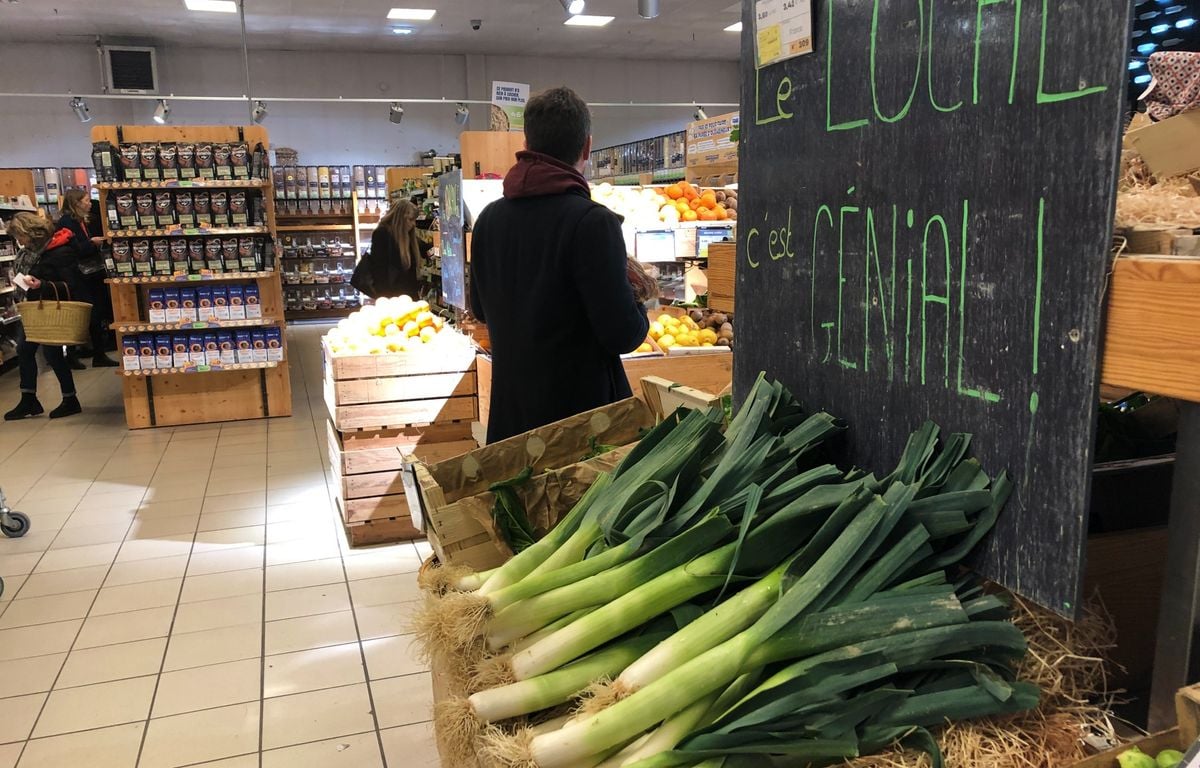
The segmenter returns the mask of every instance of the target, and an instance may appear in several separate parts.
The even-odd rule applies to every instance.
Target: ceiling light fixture
[[[469,109],[465,104],[460,102],[457,105],[454,118],[456,123],[461,126],[465,126],[469,119]]]
[[[86,100],[80,97],[73,97],[69,104],[74,113],[81,123],[85,123],[90,122],[92,118],[89,113],[89,108]]]
[[[610,16],[584,15],[575,15],[568,18],[564,23],[565,25],[576,26],[599,27],[605,26],[613,21],[616,17]]]
[[[641,18],[650,19],[656,18],[659,14],[659,4],[658,0],[638,0],[638,13]]]
[[[585,0],[559,0],[564,9],[568,14],[575,15],[582,14],[585,9]]]
[[[265,104],[262,100],[256,100],[253,107],[252,116],[253,122],[256,124],[260,124],[268,117],[268,110]]]
[[[392,124],[400,124],[404,115],[404,109],[399,102],[394,102],[390,104],[389,115],[389,119]]]
[[[396,27],[392,30],[395,35],[410,35],[414,32],[413,28],[409,27]]]
[[[410,8],[392,8],[386,17],[391,20],[424,21],[430,20],[436,15],[436,10],[432,9]]]
[[[237,6],[234,0],[184,0],[184,4],[188,10],[201,12],[237,13]]]
[[[154,122],[161,125],[167,123],[170,115],[170,107],[166,99],[159,99],[153,115]]]
[[[741,32],[743,28],[743,24],[741,20],[724,28],[724,31],[731,32]]]
[[[699,121],[708,119],[708,116],[705,110],[702,106],[698,106],[693,116],[695,120]]]

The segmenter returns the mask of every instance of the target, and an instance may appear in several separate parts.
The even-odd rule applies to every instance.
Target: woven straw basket
[[[26,339],[32,342],[54,345],[75,345],[86,344],[89,340],[89,327],[91,304],[70,300],[70,291],[64,287],[67,296],[66,300],[60,299],[58,283],[44,283],[42,290],[42,297],[35,301],[25,301],[17,303],[17,309],[21,319]],[[47,301],[45,294],[48,287],[53,289],[56,297]]]

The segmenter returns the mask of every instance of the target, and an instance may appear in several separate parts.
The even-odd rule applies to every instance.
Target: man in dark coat
[[[591,200],[589,187],[581,171],[591,153],[590,116],[586,103],[568,88],[557,88],[532,97],[525,110],[526,151],[517,154],[517,162],[504,179],[504,197],[488,206],[477,219],[472,236],[470,282],[472,312],[488,326],[493,358],[491,410],[488,421],[488,442],[494,442],[631,395],[631,391],[619,355],[636,349],[646,338],[649,322],[644,308],[636,301],[626,270],[626,249],[618,215]]]

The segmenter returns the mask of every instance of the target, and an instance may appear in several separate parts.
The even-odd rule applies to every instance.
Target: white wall
[[[569,85],[591,102],[736,102],[739,94],[736,62],[645,61],[560,59],[514,56],[419,55],[281,51],[251,52],[252,87],[255,95],[282,97],[447,98],[447,105],[405,104],[405,120],[399,127],[387,122],[387,104],[332,104],[269,102],[268,127],[273,145],[298,149],[302,163],[355,163],[412,164],[418,151],[456,152],[458,127],[453,121],[455,99],[489,99],[492,79],[531,83],[533,91],[557,85]],[[90,165],[90,125],[79,124],[62,99],[3,98],[0,102],[0,167]],[[42,45],[8,44],[0,47],[1,91],[98,93],[98,63],[94,47],[87,44]],[[187,95],[241,95],[245,90],[240,50],[158,47],[160,92]],[[679,130],[692,118],[690,108],[598,108],[593,112],[596,148]],[[232,124],[248,122],[245,103],[173,101],[172,124]],[[154,102],[91,100],[92,124],[149,124]],[[470,128],[486,129],[486,110],[480,104],[473,110]]]

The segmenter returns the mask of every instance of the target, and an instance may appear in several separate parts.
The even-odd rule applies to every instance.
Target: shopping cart
[[[2,488],[0,491],[0,531],[8,538],[19,538],[28,532],[30,525],[30,521],[27,515],[8,508]],[[0,577],[0,597],[4,591],[4,583]]]

